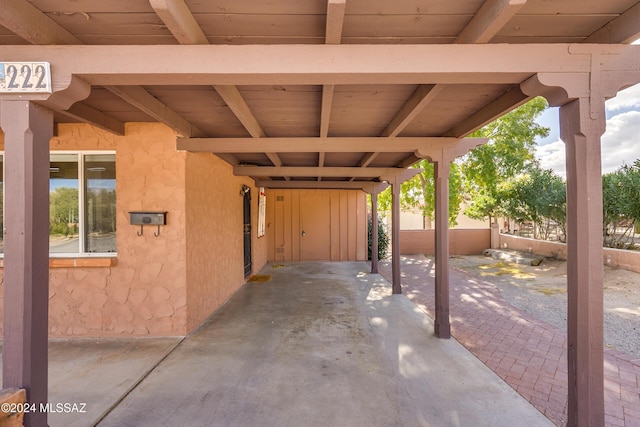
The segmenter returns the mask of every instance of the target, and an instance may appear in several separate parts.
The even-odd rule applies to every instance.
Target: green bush
[[[62,235],[67,236],[69,233],[69,229],[68,225],[69,224],[57,222],[59,223],[51,223],[49,227],[49,234],[52,235]]]
[[[378,259],[381,260],[385,259],[387,256],[387,252],[389,244],[389,238],[383,226],[381,219],[379,217],[378,222]],[[371,260],[372,248],[372,219],[370,214],[368,217],[368,259]]]

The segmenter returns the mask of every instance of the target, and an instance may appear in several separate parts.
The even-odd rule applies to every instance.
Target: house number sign
[[[51,93],[51,83],[50,64],[47,62],[0,62],[0,93]]]

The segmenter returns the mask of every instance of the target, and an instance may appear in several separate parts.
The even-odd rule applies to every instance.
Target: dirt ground
[[[484,256],[451,257],[451,266],[458,268],[497,286],[506,300],[514,306],[538,318],[566,331],[567,289],[566,285],[567,271],[565,261],[548,259],[538,266],[511,263]],[[640,274],[622,269],[604,266],[604,304],[605,346],[636,356],[640,358]]]

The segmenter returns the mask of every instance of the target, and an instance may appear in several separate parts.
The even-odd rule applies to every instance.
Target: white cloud
[[[624,164],[632,164],[635,160],[640,158],[640,111],[629,111],[616,115],[607,121],[607,129],[601,140],[602,172],[607,173],[615,171]],[[564,142],[558,140],[545,145],[538,145],[536,155],[542,167],[546,169],[552,169],[561,176],[566,177],[565,164],[565,147]]]
[[[559,175],[566,178],[566,172],[565,161],[566,157],[565,152],[565,145],[563,141],[557,139],[557,141],[544,145],[537,146],[536,153],[536,157],[540,162],[542,168],[547,169],[552,169]]]
[[[614,171],[624,164],[632,164],[636,159],[640,158],[640,111],[629,111],[615,116],[607,121],[607,129],[602,138],[602,162],[603,174]]]
[[[606,107],[607,111],[613,112],[617,111],[633,109],[640,109],[640,84],[638,84],[619,92],[616,97],[606,101]]]

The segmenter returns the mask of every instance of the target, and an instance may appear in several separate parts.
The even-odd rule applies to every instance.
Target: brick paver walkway
[[[558,426],[565,426],[567,418],[567,376],[566,333],[517,309],[504,300],[496,286],[484,280],[453,268],[450,274],[450,313],[452,333],[455,338]],[[611,349],[605,349],[605,421],[607,426],[640,427],[640,359]],[[420,256],[403,256],[401,263],[403,293],[434,318],[434,281],[433,260]],[[391,262],[382,262],[379,271],[387,280],[391,281]]]

